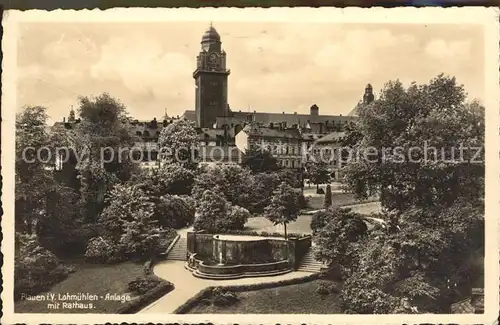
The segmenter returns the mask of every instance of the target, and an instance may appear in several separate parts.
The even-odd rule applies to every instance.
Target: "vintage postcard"
[[[499,11],[493,8],[429,8],[361,9],[310,8],[182,9],[117,9],[105,11],[7,11],[4,16],[2,114],[3,237],[3,323],[97,323],[110,322],[286,324],[399,324],[436,323],[493,324],[499,313],[498,197],[499,153]]]

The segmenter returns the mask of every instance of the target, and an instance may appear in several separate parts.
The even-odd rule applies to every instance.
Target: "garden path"
[[[184,268],[184,262],[167,260],[159,263],[154,268],[154,273],[159,277],[174,283],[175,289],[143,309],[138,313],[171,313],[189,299],[205,288],[211,286],[243,285],[261,283],[272,282],[303,277],[312,274],[308,272],[292,272],[282,275],[267,277],[262,277],[246,278],[230,280],[212,280],[196,278],[189,271]]]
[[[196,278],[189,271],[185,269],[183,261],[166,260],[159,263],[154,267],[154,273],[159,277],[174,283],[175,289],[143,309],[139,313],[171,313],[186,301],[203,289],[209,286],[216,286],[239,285],[271,282],[307,276],[309,272],[293,272],[282,275],[267,277],[246,278],[229,280],[213,280]],[[278,231],[282,232],[281,228],[277,228],[268,220],[262,217],[251,218],[246,226],[252,230],[256,230],[261,231],[265,230],[271,232]],[[289,225],[289,232],[293,232],[310,233],[310,220],[311,216],[301,215],[299,220]],[[355,211],[361,213],[368,213],[380,210],[380,202],[370,202],[348,206]],[[182,238],[186,238],[189,231],[193,231],[191,226],[177,231]]]

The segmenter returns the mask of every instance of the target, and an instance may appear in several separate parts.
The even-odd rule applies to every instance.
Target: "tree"
[[[295,171],[290,169],[282,169],[277,172],[277,174],[281,182],[283,181],[290,185],[291,187],[296,188],[300,188],[302,187],[302,183],[298,172]]]
[[[154,210],[154,217],[162,227],[167,228],[180,229],[189,226],[193,223],[195,215],[195,209],[194,205],[190,205],[186,200],[179,196],[166,194],[160,198]]]
[[[344,128],[345,136],[341,139],[340,143],[342,148],[354,148],[363,138],[363,134],[357,130],[359,127],[357,121],[349,121],[345,126]]]
[[[109,262],[120,260],[126,257],[133,258],[145,258],[150,257],[167,248],[168,245],[175,235],[175,232],[168,228],[162,228],[154,218],[154,204],[150,202],[145,192],[136,185],[122,185],[118,184],[112,189],[107,200],[108,205],[104,210],[99,220],[104,230],[102,236],[90,241],[87,249],[86,256],[92,259],[99,257],[105,257],[105,260]],[[102,248],[102,256],[98,253]]]
[[[210,190],[221,193],[225,199],[235,205],[239,205],[243,207],[250,207],[249,197],[252,190],[252,176],[249,170],[237,165],[223,165],[219,166],[208,166],[201,170],[199,172],[195,179],[193,189],[192,191],[193,197],[199,203],[206,190]]]
[[[37,222],[46,215],[46,193],[54,184],[50,169],[53,163],[50,159],[50,151],[46,150],[49,146],[49,137],[46,131],[47,116],[45,107],[35,106],[33,107],[29,106],[23,108],[22,112],[16,115],[16,142],[15,179],[16,183],[15,190],[15,214],[16,230],[22,232],[35,235]]]
[[[335,262],[339,264],[345,271],[352,267],[358,247],[357,243],[367,235],[367,226],[361,218],[359,214],[353,212],[349,209],[335,208],[337,209],[329,210],[316,214],[311,221],[311,226],[315,235],[315,241],[319,249],[315,253],[315,257],[320,260],[328,264]]]
[[[194,230],[205,230],[208,232],[218,232],[218,225],[217,220],[223,216],[227,215],[228,211],[228,202],[224,198],[224,197],[216,192],[213,192],[207,189],[203,194],[203,195],[199,204],[198,215],[195,220],[194,225]]]
[[[483,195],[484,183],[484,151],[472,148],[482,148],[484,144],[484,109],[477,102],[467,103],[463,86],[457,84],[456,79],[440,75],[424,85],[413,84],[406,90],[399,81],[387,83],[378,99],[360,111],[357,129],[363,136],[353,155],[361,159],[351,159],[344,169],[348,188],[362,198],[366,198],[370,191],[380,194],[382,203],[386,208],[402,210],[412,206],[428,206],[438,204],[451,205],[458,197],[468,197],[473,200]],[[472,160],[477,151],[478,155],[474,162]]]
[[[288,223],[296,220],[300,211],[300,192],[294,189],[283,181],[274,192],[269,205],[265,209],[264,216],[276,225],[280,224],[284,225],[285,239],[287,238],[287,229],[286,227]]]
[[[221,216],[221,218],[218,218],[216,224],[217,229],[222,232],[225,232],[229,230],[242,230],[249,217],[251,216],[248,210],[236,205],[228,206],[228,210],[226,216]]]
[[[104,227],[106,237],[112,238],[116,242],[120,239],[124,231],[126,223],[136,220],[136,215],[140,212],[146,215],[153,215],[154,205],[150,200],[146,193],[139,187],[135,185],[125,185],[117,184],[110,192],[108,197],[106,199],[107,206],[104,210],[99,219],[100,224]],[[153,227],[153,222],[151,222],[151,226]]]
[[[280,169],[277,159],[267,150],[253,149],[253,148],[248,150],[245,154],[245,158],[242,164],[242,166],[249,168],[253,173],[272,172],[276,171]]]
[[[331,182],[330,181],[330,173],[328,169],[328,167],[326,163],[322,161],[314,161],[310,164],[309,168],[308,173],[310,180],[311,181],[317,186],[317,191],[319,191],[319,184],[323,184]]]
[[[136,175],[131,181],[131,183],[140,184],[141,188],[148,193],[151,197],[158,198],[164,195],[170,194],[173,195],[186,195],[191,193],[194,182],[195,175],[194,171],[186,168],[181,165],[173,163],[168,163],[161,166],[162,167],[143,170]]]
[[[182,119],[170,124],[161,131],[158,142],[162,153],[162,163],[172,163],[179,164],[184,167],[190,169],[195,170],[197,165],[198,136],[193,124],[191,122]]]
[[[326,190],[324,202],[324,208],[327,209],[332,206],[332,195],[331,186],[329,183],[326,188]]]
[[[470,148],[482,148],[484,141],[484,110],[478,102],[465,102],[465,89],[457,84],[455,79],[440,75],[425,85],[413,84],[406,90],[399,81],[387,83],[379,99],[361,109],[356,129],[362,136],[352,147],[357,159],[351,159],[344,169],[347,188],[359,196],[366,198],[370,192],[379,192],[388,222],[383,227],[372,231],[355,245],[338,243],[334,252],[344,260],[348,274],[342,290],[341,298],[349,312],[363,313],[428,312],[445,312],[453,298],[454,293],[449,288],[449,282],[467,284],[468,261],[478,252],[484,251],[484,161],[482,152]],[[327,235],[334,232],[328,224],[321,233],[321,254],[330,254],[329,258],[338,257],[322,247],[330,246]],[[473,156],[477,153],[479,158],[473,162]],[[459,157],[452,155],[461,150]]]
[[[82,215],[90,222],[94,222],[105,206],[104,199],[107,192],[117,183],[127,181],[138,167],[131,159],[128,149],[132,147],[136,139],[130,133],[126,124],[129,119],[124,105],[106,93],[94,98],[80,97],[78,110],[81,121],[75,128],[75,133],[79,140],[77,151],[81,156],[81,160],[77,167],[80,175],[81,189],[81,199]]]
[[[239,230],[243,229],[245,223],[250,216],[248,210],[235,205],[231,205],[223,196],[216,192],[208,190],[206,190],[203,195],[201,201],[197,210],[198,214],[193,225],[195,230],[205,230],[210,233],[223,233],[229,230]]]

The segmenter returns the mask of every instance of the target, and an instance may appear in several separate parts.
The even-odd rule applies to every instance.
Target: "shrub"
[[[336,294],[340,293],[340,291],[336,284],[337,283],[329,283],[323,282],[319,284],[317,289],[316,290],[317,293],[321,295]]]
[[[234,304],[239,301],[239,299],[235,293],[226,289],[219,287],[215,287],[212,291],[212,298],[211,296],[212,303],[216,306],[229,306]]]
[[[159,284],[155,287],[144,294],[124,305],[115,312],[118,314],[131,314],[136,313],[146,306],[149,305],[156,300],[168,293],[174,289],[174,285],[166,280],[161,280]]]
[[[72,270],[61,264],[57,257],[50,251],[40,246],[36,236],[34,235],[16,234],[16,246],[14,280],[14,295],[16,300],[20,298],[22,294],[33,295],[49,289],[52,285],[65,279]]]
[[[251,216],[248,210],[238,206],[230,206],[226,215],[222,215],[216,222],[216,228],[220,231],[226,232],[229,230],[242,230],[249,217]]]
[[[161,283],[161,280],[151,277],[139,277],[134,280],[128,283],[128,287],[129,291],[139,294],[143,294],[151,290],[157,286]]]
[[[246,209],[235,205],[231,205],[223,196],[213,191],[206,190],[199,205],[198,215],[194,223],[194,230],[204,230],[208,232],[216,232],[228,233],[229,231],[242,230],[247,220],[251,215]]]
[[[328,211],[319,211],[313,214],[311,221],[310,226],[313,232],[314,233],[315,233],[325,226],[328,222],[333,216],[331,212],[327,210]]]
[[[101,237],[94,237],[88,242],[85,254],[86,260],[97,263],[114,263],[122,261],[126,258],[123,248],[116,243],[111,240],[112,239]]]
[[[316,193],[319,194],[325,194],[325,192],[322,188],[318,188],[320,189],[317,189]]]
[[[158,202],[155,207],[154,217],[162,227],[178,229],[186,227],[192,224],[194,220],[195,212],[194,205],[189,205],[186,199],[179,196],[167,194],[159,198]]]

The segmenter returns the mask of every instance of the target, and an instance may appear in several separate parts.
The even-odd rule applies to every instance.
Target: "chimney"
[[[66,118],[64,116],[63,118],[63,123],[67,122],[66,121]]]
[[[310,115],[314,116],[318,116],[319,114],[319,107],[315,104],[310,107]]]

